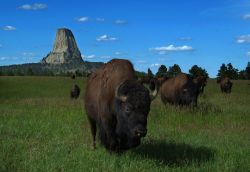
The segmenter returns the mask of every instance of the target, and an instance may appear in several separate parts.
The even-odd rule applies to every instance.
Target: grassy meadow
[[[227,95],[221,93],[218,86],[214,80],[209,81],[204,94],[199,99],[198,107],[195,109],[166,106],[162,104],[159,96],[151,103],[151,110],[148,119],[148,132],[141,145],[135,149],[129,150],[122,154],[111,154],[98,143],[95,150],[91,150],[91,137],[89,125],[85,114],[83,98],[86,78],[77,78],[73,80],[68,77],[0,77],[0,171],[29,171],[33,172],[38,171],[99,171],[130,171],[219,171],[250,171],[250,81],[234,81],[232,93]],[[75,82],[81,87],[80,99],[75,100],[69,99],[69,91]]]

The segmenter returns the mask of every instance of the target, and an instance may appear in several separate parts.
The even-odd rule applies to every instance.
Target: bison
[[[207,76],[197,76],[197,77],[193,79],[193,81],[198,87],[199,94],[202,94],[204,91],[204,87],[206,86],[207,82]]]
[[[130,61],[122,59],[113,59],[107,63],[100,69],[93,73],[88,77],[86,89],[85,102],[85,109],[90,124],[93,142],[93,149],[95,146],[97,127],[99,128],[99,132],[101,144],[105,146],[107,150],[114,152],[118,152],[138,146],[142,137],[145,137],[147,130],[147,117],[150,110],[150,106],[152,99],[157,95],[157,90],[150,91],[137,80],[133,66]]]
[[[75,79],[76,77],[75,73],[74,75],[73,73],[71,76],[72,79]]]
[[[188,105],[192,104],[196,106],[197,104],[197,98],[199,93],[197,85],[194,83],[190,75],[184,74],[186,73],[181,73],[176,76],[176,77],[166,80],[162,85],[160,89],[161,97],[161,99],[164,104],[168,103],[176,105]]]
[[[142,84],[149,84],[152,78],[153,77],[146,76],[143,76],[137,80]]]
[[[80,89],[78,85],[74,84],[70,92],[70,97],[73,99],[77,99],[79,97],[80,93]]]
[[[228,77],[224,77],[226,78],[223,78],[217,81],[220,85],[221,91],[223,93],[231,93],[232,86],[233,84]]]
[[[163,77],[161,77],[157,78],[158,85],[160,86],[169,78],[165,76]]]

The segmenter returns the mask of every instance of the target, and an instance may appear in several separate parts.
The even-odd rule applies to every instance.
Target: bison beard
[[[129,149],[138,146],[140,143],[140,139],[146,135],[147,131],[147,116],[150,110],[151,97],[148,89],[136,80],[135,73],[131,63],[127,60],[115,59],[106,64],[104,67],[95,73],[91,74],[88,80],[85,99],[85,108],[90,123],[93,140],[93,147],[95,147],[95,138],[97,126],[98,126],[101,143],[110,151],[119,151]],[[157,91],[154,91],[153,97],[156,96]]]

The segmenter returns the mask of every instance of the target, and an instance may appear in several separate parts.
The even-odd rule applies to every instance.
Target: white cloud
[[[26,10],[37,10],[46,9],[47,8],[47,4],[37,3],[33,3],[35,4],[25,4],[19,7],[19,9]]]
[[[86,22],[90,19],[87,17],[81,17],[76,19],[78,20],[76,21],[81,22]]]
[[[250,18],[250,14],[246,14],[242,16],[242,19],[247,20],[249,20]]]
[[[4,56],[0,57],[1,62],[2,61],[7,60],[17,60],[19,58],[17,57],[11,57]]]
[[[2,60],[7,60],[9,58],[7,57],[0,57],[0,60],[4,61]]]
[[[116,20],[115,23],[116,24],[120,25],[125,24],[127,24],[127,21],[123,20]]]
[[[98,41],[117,41],[118,39],[114,37],[111,37],[107,35],[101,35],[103,36],[99,36],[99,37],[95,39]]]
[[[32,57],[36,55],[34,52],[23,52],[22,55],[25,56]]]
[[[113,57],[109,56],[100,56],[100,58],[105,59],[111,59]]]
[[[17,29],[13,26],[8,26],[10,25],[6,26],[3,26],[2,29],[8,31],[12,31]]]
[[[167,53],[168,52],[174,52],[189,51],[193,51],[194,49],[190,46],[185,45],[181,46],[167,45],[169,46],[164,46],[160,47],[150,48],[149,50],[158,52],[160,55],[163,55]]]
[[[240,44],[243,43],[250,43],[250,34],[246,35],[243,35],[238,37],[236,41],[236,42]]]
[[[178,38],[182,41],[189,41],[193,39],[190,37],[180,37],[182,38]]]
[[[146,61],[144,60],[138,60],[137,63],[142,64],[146,63]]]
[[[168,52],[164,51],[159,51],[158,54],[160,55],[164,55]]]
[[[100,22],[104,22],[106,20],[103,18],[96,18],[96,21]]]
[[[155,63],[150,65],[152,66],[150,67],[157,67],[161,65],[159,63]]]
[[[114,54],[118,56],[124,54],[121,52],[115,52]]]
[[[95,58],[97,57],[94,55],[86,55],[88,56],[84,56],[84,58],[90,59]]]

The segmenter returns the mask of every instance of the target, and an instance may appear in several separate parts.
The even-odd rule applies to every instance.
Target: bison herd
[[[106,149],[112,152],[118,152],[138,146],[140,144],[141,138],[145,137],[147,133],[147,119],[150,109],[150,105],[152,101],[157,95],[159,93],[162,101],[164,104],[168,103],[173,105],[190,106],[194,107],[197,106],[197,100],[199,95],[202,94],[207,83],[207,77],[201,76],[194,78],[190,75],[183,73],[181,73],[172,78],[163,77],[157,78],[143,77],[138,79],[135,73],[133,66],[130,61],[122,59],[113,59],[107,63],[101,68],[95,72],[91,73],[88,77],[87,82],[84,100],[85,102],[85,109],[87,116],[90,125],[94,149],[96,146],[96,135],[98,130],[101,144],[105,146]],[[229,78],[224,78],[217,81],[220,85],[221,91],[224,93],[231,93],[232,83]],[[80,92],[80,88],[75,83],[71,89],[70,96],[73,99],[78,99]]]

